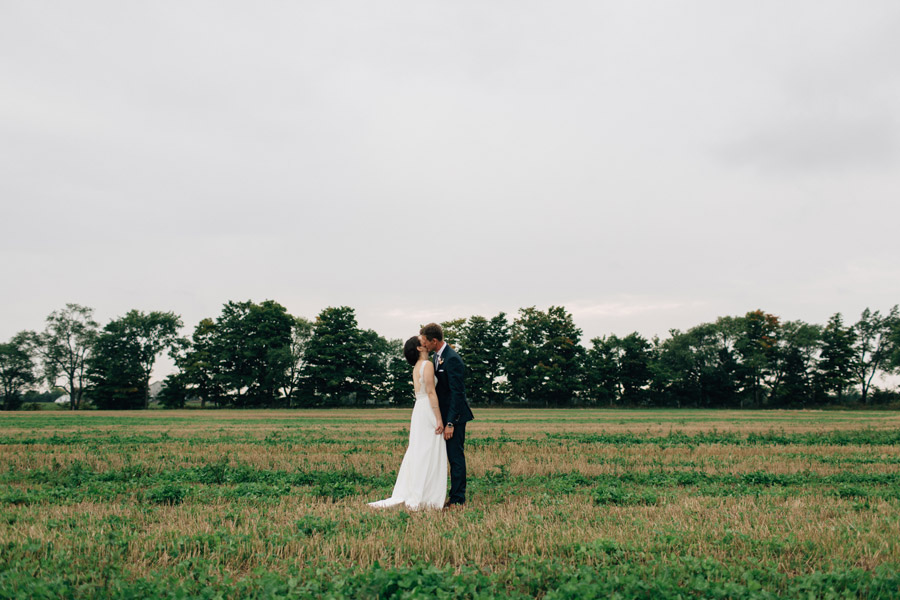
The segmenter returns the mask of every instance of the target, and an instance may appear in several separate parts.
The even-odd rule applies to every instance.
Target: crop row
[[[390,475],[368,475],[352,470],[285,471],[256,469],[248,465],[208,464],[195,467],[152,472],[139,465],[130,465],[120,469],[97,471],[77,462],[65,468],[52,469],[42,468],[23,472],[7,471],[1,475],[0,504],[72,503],[86,500],[109,501],[124,495],[132,495],[151,503],[179,504],[189,495],[194,502],[211,502],[221,499],[274,499],[298,491],[333,500],[354,496],[388,494],[393,481]],[[597,503],[616,504],[655,503],[673,495],[717,496],[826,494],[844,497],[900,499],[900,472],[878,473],[845,472],[822,474],[806,471],[783,473],[756,471],[745,473],[708,473],[699,471],[661,469],[587,475],[576,472],[524,476],[511,474],[501,465],[482,476],[470,478],[471,493],[490,498],[527,490],[532,493],[569,494],[589,492]]]
[[[667,561],[664,569],[621,558],[630,551],[613,542],[600,540],[588,549],[601,559],[596,566],[574,566],[553,561],[538,561],[522,558],[502,569],[484,570],[475,566],[443,567],[422,563],[406,567],[385,568],[376,563],[367,569],[290,567],[284,574],[261,569],[247,576],[235,576],[217,569],[215,564],[200,558],[186,558],[167,571],[136,579],[109,560],[97,559],[92,567],[79,572],[72,571],[70,558],[61,552],[48,555],[40,543],[7,544],[0,553],[0,599],[68,597],[129,599],[144,598],[238,598],[242,599],[371,598],[533,598],[539,595],[547,600],[594,598],[689,598],[774,600],[779,598],[870,599],[895,597],[900,586],[900,573],[885,567],[872,571],[847,566],[824,572],[786,574],[772,564],[757,564],[750,561],[728,564],[707,558],[683,557]]]
[[[661,447],[694,447],[702,445],[767,446],[795,445],[802,446],[900,446],[900,429],[866,429],[787,433],[783,431],[753,432],[746,434],[731,432],[703,431],[692,434],[674,430],[664,435],[643,434],[630,432],[601,433],[546,432],[540,437],[520,438],[505,434],[472,436],[467,441],[467,447],[475,448],[512,443],[540,446],[591,445],[629,446],[634,445],[655,445]],[[278,430],[261,437],[252,433],[214,435],[203,437],[193,435],[178,437],[164,432],[160,434],[111,434],[100,431],[25,437],[13,436],[0,436],[0,445],[109,446],[181,443],[190,446],[236,443],[271,446],[287,444],[301,446],[345,444],[348,440],[342,437],[323,435],[320,430],[306,431]],[[409,435],[405,429],[398,429],[393,434],[400,436]],[[375,443],[375,440],[361,441],[357,439],[356,444]]]

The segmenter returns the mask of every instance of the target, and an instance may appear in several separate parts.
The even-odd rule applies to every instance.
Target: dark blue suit
[[[474,418],[465,396],[464,374],[465,368],[460,356],[447,344],[443,350],[435,370],[436,378],[435,387],[438,398],[440,412],[445,426],[450,423],[454,425],[452,438],[446,442],[451,482],[449,502],[453,504],[464,504],[466,488],[466,463],[464,453],[465,424]]]

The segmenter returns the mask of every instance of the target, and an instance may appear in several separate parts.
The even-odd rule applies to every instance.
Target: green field
[[[281,598],[495,597],[788,598],[900,598],[900,414],[889,412],[760,411],[478,410],[467,432],[470,500],[467,509],[449,512],[374,511],[364,503],[388,496],[405,447],[410,409],[314,411],[26,412],[0,414],[0,598]]]

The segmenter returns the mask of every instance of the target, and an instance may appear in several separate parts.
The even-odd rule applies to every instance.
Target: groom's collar
[[[447,347],[447,343],[444,341],[442,341],[442,345],[439,349],[435,351],[435,354],[439,357],[440,357],[442,353]]]

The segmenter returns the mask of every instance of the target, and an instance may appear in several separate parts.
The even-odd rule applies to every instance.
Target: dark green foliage
[[[766,394],[765,379],[769,375],[773,358],[775,354],[780,330],[779,318],[759,310],[748,312],[744,317],[735,320],[739,333],[735,343],[735,350],[741,358],[737,372],[745,399],[749,401],[749,406],[761,406]]]
[[[801,352],[798,348],[788,348],[783,353],[781,378],[778,387],[772,390],[773,403],[777,405],[796,408],[801,408],[813,399],[813,390],[809,375],[809,370]]]
[[[323,498],[328,498],[334,501],[335,500],[352,496],[356,494],[357,490],[354,484],[343,480],[338,480],[334,481],[325,481],[316,486],[313,491],[314,495]]]
[[[651,505],[656,504],[659,500],[659,496],[651,490],[637,490],[624,488],[616,486],[600,488],[593,493],[593,499],[596,505],[619,505],[623,506],[640,505]]]
[[[266,300],[258,304],[249,301],[238,303],[228,301],[216,323],[216,342],[218,346],[218,357],[219,371],[214,375],[234,406],[243,407],[273,406],[277,404],[285,376],[292,359],[290,353],[294,321],[283,306],[272,300]]]
[[[621,394],[620,390],[619,363],[619,341],[616,336],[612,335],[607,337],[599,337],[591,340],[591,348],[586,351],[584,378],[584,394],[587,404],[596,405],[612,405],[618,402]]]
[[[653,389],[660,404],[677,407],[686,406],[707,407],[721,405],[720,391],[717,385],[722,378],[717,327],[713,324],[704,324],[683,332],[676,330],[670,331],[670,337],[658,345],[656,352],[656,360],[650,365],[653,376]]]
[[[387,403],[399,406],[413,405],[415,398],[412,369],[402,352],[403,340],[391,340],[389,344],[389,353],[387,357],[386,375],[387,379],[384,386],[384,399]]]
[[[853,346],[855,337],[852,329],[844,326],[841,314],[837,313],[830,318],[822,333],[822,348],[818,366],[818,379],[824,392],[835,394],[839,403],[843,399],[843,395],[853,376]]]
[[[44,376],[51,387],[58,385],[70,396],[70,410],[80,409],[86,383],[85,375],[88,358],[92,350],[99,326],[93,319],[93,309],[76,304],[68,303],[64,309],[51,313],[46,320],[46,326],[43,332],[29,334],[34,347],[42,362]]]
[[[355,311],[348,307],[328,307],[320,313],[312,327],[312,333],[305,346],[304,365],[302,373],[303,383],[298,393],[302,406],[353,406],[394,402],[406,402],[408,388],[406,382],[411,380],[410,369],[402,367],[399,344],[385,339],[372,330],[362,330],[358,328]]]
[[[900,309],[895,306],[885,315],[866,309],[854,327],[845,327],[840,314],[834,315],[825,327],[781,318],[759,310],[698,325],[686,331],[671,330],[667,339],[647,339],[636,331],[624,337],[612,335],[592,339],[588,350],[581,345],[581,331],[564,307],[524,308],[510,325],[504,312],[490,319],[478,316],[444,322],[446,339],[455,344],[466,363],[467,396],[471,403],[485,405],[513,403],[553,407],[586,406],[796,408],[860,400],[863,404],[895,402],[896,389],[874,389],[875,376],[900,370]],[[166,408],[183,408],[199,398],[201,407],[296,407],[409,405],[413,400],[411,371],[401,355],[402,340],[387,340],[373,331],[359,329],[354,309],[345,306],[324,308],[314,323],[289,315],[284,307],[269,299],[259,304],[227,302],[219,318],[201,320],[189,340],[174,337],[180,322],[175,314],[131,312],[109,323],[98,337],[91,309],[72,304],[50,315],[46,332],[24,336],[26,344],[17,346],[38,353],[49,382],[64,382],[77,407],[85,387],[85,368],[90,381],[90,398],[98,408],[139,408],[148,406],[149,374],[157,354],[169,346],[179,372],[169,376],[159,402]],[[20,368],[10,369],[10,344],[0,345],[0,378],[4,383],[2,407],[19,407],[29,371],[17,349]],[[7,378],[6,373],[25,373],[24,379]]]
[[[338,524],[333,520],[313,515],[305,515],[296,521],[297,530],[304,536],[310,536],[318,534],[327,535],[333,532],[336,528]]]
[[[292,392],[296,383],[292,369],[296,363],[296,339],[297,319],[288,314],[283,306],[270,299],[257,304],[250,301],[225,303],[221,315],[214,321],[206,318],[198,324],[190,341],[182,340],[175,355],[176,364],[180,369],[181,380],[177,383],[190,394],[198,396],[203,405],[210,401],[218,406],[225,404],[237,407],[273,407],[282,403],[282,391],[286,389]]]
[[[355,404],[380,404],[389,402],[392,398],[391,391],[393,384],[390,378],[390,366],[397,362],[399,349],[396,345],[382,337],[372,330],[362,330],[359,335],[359,344],[353,351],[359,352],[362,359],[362,369],[355,375],[359,385]],[[408,372],[406,379],[412,380]]]
[[[900,307],[894,305],[887,315],[882,316],[879,311],[871,311],[867,307],[863,312],[858,322],[853,326],[854,342],[853,348],[854,354],[852,363],[853,373],[860,387],[861,401],[864,405],[868,400],[868,393],[876,374],[888,365],[895,351],[893,346],[895,333],[900,325]]]
[[[773,405],[797,408],[801,408],[814,400],[814,385],[816,361],[816,355],[820,351],[822,339],[822,327],[815,325],[811,325],[801,321],[790,321],[782,324],[779,329],[778,340],[770,358],[770,379],[766,382],[769,389],[769,403]]]
[[[89,382],[89,396],[96,407],[102,409],[130,409],[147,408],[149,404],[149,382],[152,369],[158,355],[175,344],[178,330],[182,325],[180,318],[172,312],[155,311],[148,313],[132,310],[123,317],[115,319],[106,325],[95,340],[87,369],[87,378]]]
[[[291,344],[283,350],[288,354],[287,367],[283,384],[283,397],[287,400],[288,406],[293,406],[300,401],[299,395],[304,383],[304,376],[303,371],[307,346],[312,335],[312,323],[303,317],[294,317],[291,332]]]
[[[505,313],[501,313],[489,320],[480,316],[470,317],[460,329],[461,355],[466,365],[465,376],[465,386],[467,399],[471,402],[492,405],[502,404],[503,394],[499,387],[497,380],[504,373],[505,347],[509,337],[509,328]]]
[[[506,370],[509,378],[510,392],[513,400],[526,401],[551,406],[565,406],[572,403],[583,386],[583,358],[584,350],[579,344],[582,331],[574,325],[571,314],[562,307],[551,306],[545,313],[533,307],[519,310],[519,316],[511,326]]]
[[[48,391],[27,390],[23,395],[23,402],[39,404],[47,404],[52,403],[59,397],[65,393],[64,391],[58,388],[53,388]]]
[[[727,565],[710,558],[668,557],[665,566],[658,565],[654,553],[645,548],[619,544],[609,539],[573,547],[572,553],[590,560],[591,565],[570,564],[554,559],[518,558],[505,568],[489,570],[470,565],[444,567],[423,563],[387,568],[376,563],[369,568],[292,568],[286,573],[270,573],[265,569],[237,577],[218,570],[213,562],[197,556],[185,560],[169,571],[155,571],[151,576],[134,578],[123,565],[111,564],[96,556],[94,567],[80,573],[70,570],[66,554],[32,541],[7,544],[0,553],[0,595],[1,599],[66,598],[133,600],[152,598],[258,599],[336,599],[469,598],[475,600],[501,598],[523,600],[538,597],[554,600],[594,598],[703,598],[723,600],[867,599],[896,598],[900,575],[890,567],[867,570],[847,565],[835,565],[833,570],[787,575],[775,564],[760,564],[743,559]],[[220,549],[238,553],[242,539],[205,535],[177,538],[164,549],[172,557],[196,555],[198,548]],[[127,541],[122,535],[111,535],[114,556]],[[38,578],[31,575],[38,572],[46,575]]]
[[[184,407],[189,393],[188,390],[185,376],[181,373],[177,373],[168,375],[163,382],[164,384],[159,394],[158,399],[161,406],[165,408],[175,409]]]
[[[652,376],[651,366],[652,356],[650,343],[635,331],[619,341],[621,350],[618,368],[618,376],[622,391],[621,402],[628,405],[646,405],[651,403],[648,387]]]
[[[150,502],[155,504],[172,505],[181,504],[187,492],[184,487],[174,483],[164,483],[164,484],[148,489],[146,493],[146,499]]]
[[[891,368],[896,372],[900,373],[900,319],[896,319],[891,325],[890,339],[892,348],[892,351],[888,363],[890,368]]]
[[[228,397],[222,378],[223,365],[220,354],[220,347],[216,324],[212,319],[207,318],[200,321],[194,330],[190,340],[180,339],[171,353],[179,370],[178,374],[184,386],[192,394],[199,398],[203,408],[209,403],[219,406],[227,403]]]
[[[444,341],[458,350],[463,338],[463,333],[466,323],[466,318],[457,318],[446,321],[440,323],[442,329]]]
[[[35,370],[36,366],[33,358],[34,350],[29,334],[23,331],[11,338],[9,342],[0,344],[0,409],[7,410],[17,410],[22,404],[22,395],[25,387],[37,382]]]
[[[328,307],[321,312],[314,323],[312,336],[307,345],[304,372],[306,385],[304,405],[357,405],[364,395],[366,384],[360,380],[367,358],[365,354],[368,349],[365,344],[372,340],[364,338],[363,332],[358,328],[354,309],[348,307]]]

